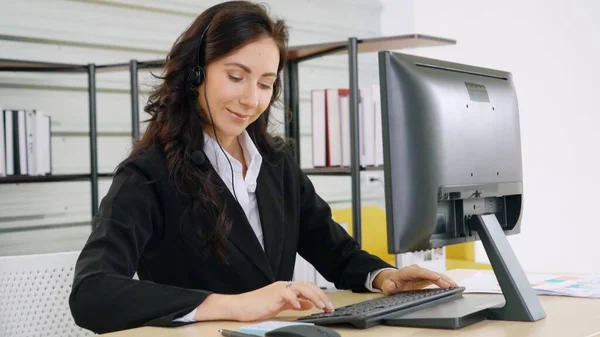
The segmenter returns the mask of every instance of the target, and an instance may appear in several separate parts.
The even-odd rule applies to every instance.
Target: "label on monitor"
[[[467,82],[465,82],[466,87],[468,91],[470,98],[471,101],[484,102],[490,102],[488,93],[486,87],[483,85]]]

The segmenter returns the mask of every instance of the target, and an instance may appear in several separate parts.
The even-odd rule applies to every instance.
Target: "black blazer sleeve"
[[[155,233],[162,217],[161,210],[155,190],[149,180],[136,166],[129,164],[116,171],[111,187],[101,204],[97,215],[93,221],[92,231],[77,261],[72,289],[69,300],[72,315],[77,325],[98,333],[127,329],[143,325],[166,326],[180,325],[184,323],[173,323],[173,320],[188,313],[198,306],[211,292],[187,289],[133,279],[141,255]]]
[[[300,194],[301,202],[300,215],[299,254],[315,267],[328,281],[333,282],[338,289],[350,289],[357,292],[366,292],[365,284],[369,272],[382,268],[395,268],[379,258],[360,249],[358,244],[340,225],[333,221],[330,207],[316,192],[312,183],[305,173],[298,169],[300,177]]]

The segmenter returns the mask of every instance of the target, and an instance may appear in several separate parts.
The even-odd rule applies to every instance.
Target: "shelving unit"
[[[349,67],[349,92],[350,108],[351,168],[336,167],[305,169],[305,173],[313,175],[350,175],[352,190],[352,223],[354,239],[361,245],[361,206],[360,171],[382,170],[382,167],[370,167],[360,168],[360,151],[358,101],[358,54],[383,50],[393,50],[422,47],[438,46],[456,44],[455,40],[423,35],[413,34],[365,39],[350,38],[346,41],[341,41],[293,47],[289,48],[288,55],[288,62],[284,70],[284,103],[291,111],[291,119],[285,114],[286,135],[294,140],[300,140],[299,119],[300,115],[299,94],[299,81],[298,66],[300,62],[324,56],[333,55],[347,54]],[[300,163],[300,141],[295,141],[295,159]]]
[[[88,77],[89,119],[90,174],[63,174],[39,176],[18,175],[14,176],[0,177],[0,184],[12,184],[31,183],[54,182],[81,181],[89,180],[91,185],[91,213],[92,217],[96,214],[98,207],[98,179],[101,177],[111,177],[113,174],[98,174],[97,146],[96,102],[96,66],[92,64],[83,65],[56,63],[39,62],[7,59],[0,59],[0,72],[32,72],[55,73],[87,73]]]
[[[348,54],[350,105],[351,167],[311,168],[302,170],[308,175],[350,176],[352,189],[352,219],[353,233],[356,240],[361,244],[361,206],[360,171],[382,170],[381,166],[361,168],[359,152],[360,143],[359,134],[358,53],[376,52],[382,50],[394,50],[411,48],[439,46],[455,44],[455,40],[423,35],[413,34],[406,35],[361,39],[352,37],[345,41],[340,41],[292,47],[288,48],[288,61],[284,69],[284,104],[291,112],[291,118],[285,113],[285,135],[295,140],[294,157],[300,164],[300,133],[298,120],[300,116],[299,93],[299,80],[298,65],[303,61],[331,55]],[[0,178],[0,183],[23,183],[73,181],[90,179],[91,185],[92,217],[98,208],[98,177],[111,177],[113,174],[99,174],[97,167],[96,95],[95,76],[96,72],[130,70],[131,115],[132,125],[131,135],[134,140],[139,137],[139,106],[138,73],[140,69],[156,69],[163,65],[163,60],[140,61],[132,60],[128,63],[100,65],[90,64],[84,65],[49,63],[0,59],[0,71],[41,72],[54,72],[88,73],[90,157],[90,174],[39,176],[17,176]]]

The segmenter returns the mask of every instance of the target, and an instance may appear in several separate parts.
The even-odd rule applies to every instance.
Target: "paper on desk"
[[[563,275],[541,274],[528,274],[526,275],[536,294],[541,295],[567,296],[593,298],[600,298],[600,275]],[[458,284],[466,288],[465,293],[502,293],[495,275],[481,272],[463,280]]]
[[[293,322],[285,321],[266,321],[257,323],[249,325],[242,326],[239,331],[247,334],[260,336],[264,336],[268,332],[275,329],[287,326],[294,325],[314,325],[314,323],[301,322],[291,321]]]

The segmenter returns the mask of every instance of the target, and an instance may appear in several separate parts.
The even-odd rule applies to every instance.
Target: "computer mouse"
[[[291,325],[275,329],[270,331],[265,334],[266,337],[342,337],[339,333],[330,328],[314,325]]]

